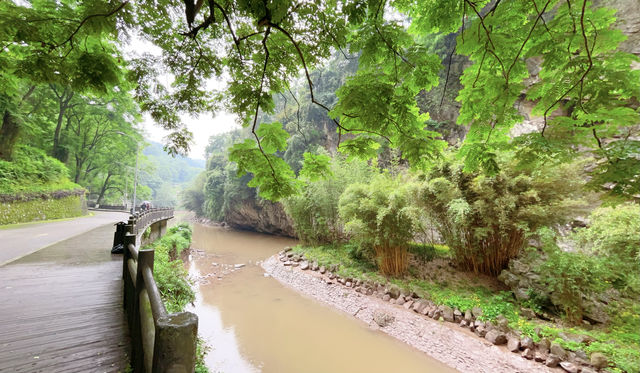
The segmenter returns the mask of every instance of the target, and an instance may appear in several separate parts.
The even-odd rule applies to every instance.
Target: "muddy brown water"
[[[382,332],[370,329],[367,325],[348,315],[332,309],[321,303],[300,294],[265,275],[258,262],[276,253],[286,246],[296,245],[296,240],[248,232],[235,231],[195,224],[192,247],[205,253],[193,256],[189,270],[192,277],[197,279],[197,301],[191,310],[199,315],[199,333],[211,348],[206,358],[206,363],[212,372],[238,373],[249,372],[305,373],[324,372],[367,373],[386,372],[454,372],[454,370]],[[245,264],[240,268],[235,268],[235,264]]]

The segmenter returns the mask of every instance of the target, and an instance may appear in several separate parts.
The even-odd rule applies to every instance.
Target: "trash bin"
[[[112,254],[120,254],[124,252],[124,238],[126,234],[126,229],[127,223],[121,221],[115,224],[116,230],[114,234],[114,238],[113,245],[111,251]]]

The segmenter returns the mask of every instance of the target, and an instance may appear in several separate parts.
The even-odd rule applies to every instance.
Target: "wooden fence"
[[[152,209],[132,215],[126,225],[119,226],[114,239],[114,243],[119,240],[124,245],[123,266],[124,294],[124,306],[127,316],[131,338],[131,366],[135,372],[155,373],[164,372],[177,372],[192,373],[195,368],[197,331],[198,320],[197,315],[187,312],[168,314],[159,292],[153,275],[154,257],[154,250],[141,250],[138,246],[146,229],[150,227],[161,236],[166,228],[166,220],[173,218],[173,209]]]

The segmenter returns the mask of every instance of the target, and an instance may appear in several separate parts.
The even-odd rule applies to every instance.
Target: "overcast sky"
[[[239,127],[236,123],[236,116],[232,114],[224,112],[220,112],[215,118],[203,115],[198,118],[186,116],[181,117],[183,121],[194,135],[194,142],[191,146],[189,157],[196,159],[204,159],[205,148],[208,143],[208,139],[212,135],[223,133]],[[164,138],[169,132],[154,124],[154,123],[147,113],[144,117],[143,127],[147,140],[152,140],[164,144]]]

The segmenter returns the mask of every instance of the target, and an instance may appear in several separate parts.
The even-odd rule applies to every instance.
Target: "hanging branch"
[[[76,28],[67,39],[60,43],[56,45],[51,47],[51,50],[58,48],[66,43],[70,43],[73,48],[73,40],[74,36],[78,33],[84,24],[91,19],[97,17],[103,17],[108,18],[122,9],[130,2],[127,0],[111,11],[107,13],[103,13],[93,14],[88,16],[81,20],[79,24]]]
[[[268,164],[271,170],[271,174],[278,185],[281,185],[278,179],[274,168],[270,159],[263,149],[260,139],[255,130],[256,128],[263,88],[264,86],[264,81],[266,77],[266,72],[270,55],[269,50],[266,44],[271,30],[271,28],[267,27],[262,43],[265,54],[265,59],[261,79],[260,87],[258,93],[254,118],[252,128],[252,133],[256,140],[259,150],[267,161]]]
[[[584,21],[587,0],[583,0],[580,20],[581,28],[581,33],[583,38],[585,50],[587,57],[588,61],[588,65],[584,72],[578,81],[576,82],[557,99],[545,110],[544,115],[544,122],[543,127],[541,131],[541,136],[544,137],[544,133],[548,125],[547,121],[548,115],[551,109],[563,99],[573,90],[580,85],[584,84],[584,80],[593,67],[593,63],[591,51],[589,48],[588,41],[585,28]],[[581,95],[578,100],[582,101]],[[580,95],[583,93],[580,90]],[[594,39],[594,46],[595,44],[595,37]]]

